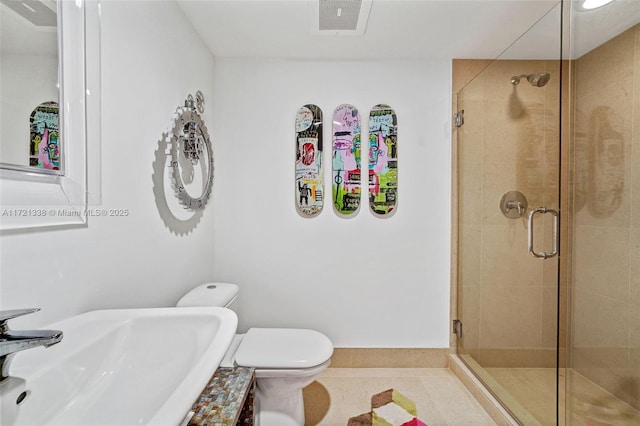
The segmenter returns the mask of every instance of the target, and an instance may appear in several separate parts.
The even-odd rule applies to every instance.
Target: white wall
[[[13,55],[2,55],[0,63],[0,121],[0,141],[2,141],[0,161],[8,163],[23,165],[29,165],[30,116],[34,108],[44,102],[57,101],[58,97],[57,85],[58,77],[58,65],[57,56]]]
[[[0,307],[4,309],[38,306],[44,311],[14,323],[14,327],[38,325],[96,308],[172,305],[183,293],[196,284],[211,280],[228,280],[242,285],[239,307],[241,330],[253,325],[307,327],[325,332],[338,347],[449,347],[450,136],[450,61],[364,62],[312,62],[222,59],[214,61],[173,2],[113,2],[103,2],[102,55],[103,72],[102,207],[129,209],[129,217],[91,218],[87,228],[5,234],[1,236]],[[374,218],[366,206],[352,219],[338,218],[329,204],[317,218],[305,219],[296,214],[294,200],[294,115],[304,103],[317,103],[325,112],[326,155],[329,146],[332,109],[344,102],[355,104],[365,117],[370,107],[383,101],[396,109],[399,122],[399,208],[391,219]],[[178,237],[165,227],[154,201],[152,179],[154,155],[163,132],[169,130],[172,114],[185,95],[202,89],[206,99],[205,120],[214,142],[215,178],[212,200],[194,233]],[[326,191],[330,191],[330,163],[325,158]]]
[[[450,165],[450,136],[451,74],[450,61],[324,62],[229,59],[217,59],[215,64],[214,117],[215,186],[214,191],[214,278],[240,284],[239,314],[241,330],[251,326],[283,326],[315,328],[327,334],[337,347],[449,347]],[[355,218],[345,219],[337,216],[328,202],[319,216],[308,220],[297,215],[294,202],[294,119],[297,108],[311,102],[323,108],[325,128],[325,192],[331,194],[330,148],[332,110],[341,103],[351,103],[360,109],[365,130],[370,107],[378,103],[388,103],[397,111],[399,127],[399,205],[396,215],[387,219],[374,218],[365,203]]]
[[[157,306],[173,305],[182,294],[196,284],[212,278],[214,266],[211,256],[213,245],[213,208],[207,208],[196,230],[185,236],[176,236],[164,226],[154,200],[152,179],[154,155],[163,133],[170,128],[176,107],[182,104],[186,95],[201,89],[208,101],[212,96],[213,59],[174,2],[127,2],[111,1],[102,4],[102,207],[109,209],[129,209],[128,217],[92,217],[85,228],[3,234],[0,238],[0,308],[41,307],[42,312],[12,322],[12,327],[37,326],[78,313],[99,308]],[[207,124],[212,121],[210,103],[204,117]]]

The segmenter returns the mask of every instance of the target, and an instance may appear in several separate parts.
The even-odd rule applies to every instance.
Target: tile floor
[[[566,407],[568,425],[610,425],[623,426],[640,425],[640,411],[614,396],[586,378],[579,373],[572,370],[560,371],[560,393],[561,403],[565,401],[564,392],[569,395]],[[542,425],[555,425],[555,369],[535,368],[486,368],[485,370]]]
[[[608,425],[625,426],[640,425],[640,411],[601,388],[577,372],[570,370],[567,375],[566,390],[570,396],[567,401],[567,409],[570,417],[569,420],[571,425]]]
[[[495,391],[503,401],[510,401],[509,405],[517,416],[522,420],[526,419],[525,423],[547,425],[556,425],[556,370],[552,368],[485,368],[484,370],[502,387],[502,391]],[[514,408],[513,399],[520,405],[519,409]],[[505,396],[504,391],[508,394],[508,400]]]
[[[306,426],[346,426],[350,417],[354,417],[371,410],[370,401],[372,395],[392,388],[416,402],[418,418],[430,426],[445,425],[472,425],[483,426],[496,424],[459,380],[449,369],[441,368],[328,368],[319,378],[304,390]]]

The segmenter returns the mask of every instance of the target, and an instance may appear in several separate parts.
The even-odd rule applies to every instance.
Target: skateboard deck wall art
[[[319,214],[322,210],[324,203],[323,168],[322,162],[323,140],[323,116],[322,111],[317,105],[307,104],[297,110],[295,122],[295,129],[296,161],[295,166],[296,180],[295,184],[296,206],[298,213],[304,217],[313,217]]]
[[[332,199],[335,211],[343,215],[352,215],[359,210],[361,195],[361,127],[359,111],[353,105],[343,104],[335,108],[333,116],[332,159]]]
[[[32,112],[30,116],[29,158],[29,165],[35,167],[56,170],[60,169],[59,119],[59,106],[57,102],[51,101],[38,105]]]
[[[397,202],[398,181],[397,166],[397,118],[395,112],[390,106],[383,104],[378,104],[371,109],[369,119],[369,171],[368,175],[369,189],[369,203],[371,211],[375,214],[381,216],[386,216],[395,211]]]

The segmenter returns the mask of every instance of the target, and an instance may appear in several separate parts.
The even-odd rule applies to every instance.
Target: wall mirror
[[[0,230],[67,225],[81,225],[86,223],[89,195],[93,201],[99,198],[99,179],[92,179],[90,191],[88,179],[88,162],[92,164],[91,173],[93,177],[99,176],[100,109],[99,2],[91,0],[0,0],[1,107],[0,114]]]

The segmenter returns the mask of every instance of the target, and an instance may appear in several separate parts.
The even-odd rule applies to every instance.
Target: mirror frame
[[[86,225],[89,201],[96,204],[100,198],[99,166],[100,138],[100,0],[58,0],[58,26],[59,72],[60,138],[63,155],[61,159],[62,172],[46,171],[27,166],[0,163],[0,230],[4,230],[61,226]],[[90,189],[88,178],[89,163],[92,167],[92,184]]]

